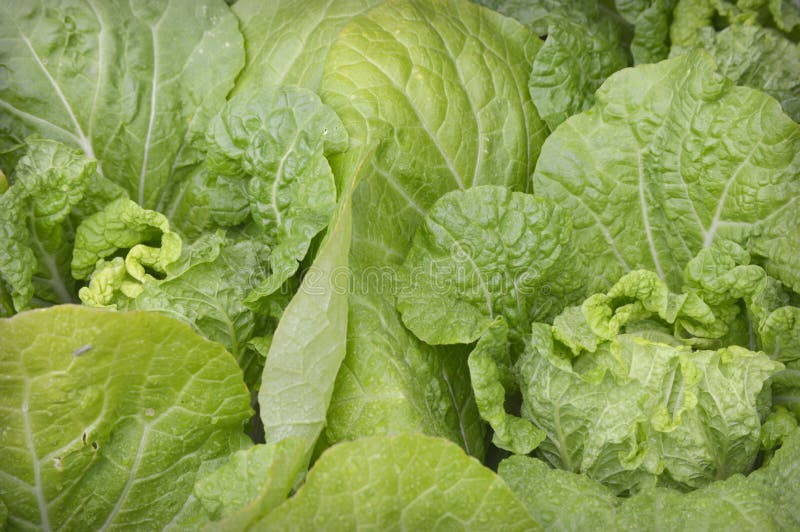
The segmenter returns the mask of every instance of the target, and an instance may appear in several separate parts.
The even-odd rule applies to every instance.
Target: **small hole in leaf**
[[[95,441],[94,440],[91,444],[92,447],[96,452],[99,448],[99,444]]]

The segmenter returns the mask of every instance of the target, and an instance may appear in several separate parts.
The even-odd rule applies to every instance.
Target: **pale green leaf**
[[[349,20],[379,4],[385,0],[274,0],[267,2],[259,0],[238,0],[233,9],[241,21],[246,53],[246,66],[237,81],[234,93],[257,90],[265,85],[281,86],[296,85],[315,90],[319,88],[326,56],[341,29]]]
[[[517,364],[523,398],[522,414],[547,432],[548,438],[539,447],[543,457],[555,466],[599,480],[619,493],[660,485],[694,489],[733,474],[746,472],[753,464],[760,447],[760,393],[768,378],[784,367],[761,353],[730,345],[715,351],[690,348],[696,341],[690,337],[694,321],[702,325],[715,318],[710,308],[695,296],[671,294],[653,273],[637,271],[622,278],[607,294],[597,294],[584,301],[580,313],[569,311],[565,320],[556,319],[553,326],[533,324],[530,345]],[[667,326],[660,329],[653,326],[659,322]]]
[[[434,349],[418,341],[403,326],[394,305],[392,290],[398,266],[408,251],[413,234],[434,202],[449,190],[483,184],[505,184],[521,190],[533,167],[545,130],[528,95],[527,80],[531,63],[540,41],[518,23],[463,0],[437,1],[387,2],[345,24],[328,55],[320,90],[323,100],[340,115],[350,135],[351,150],[331,162],[339,182],[346,182],[362,164],[363,179],[353,195],[353,242],[350,259],[353,281],[350,308],[347,356],[340,371],[328,416],[327,436],[334,441],[369,434],[416,430],[450,437],[480,455],[483,448],[483,436],[468,386],[465,350]]]
[[[470,530],[536,530],[541,529],[500,478],[454,444],[443,439],[414,434],[407,434],[391,437],[371,437],[336,445],[323,454],[296,495],[275,510],[256,529],[272,530],[299,529],[353,530],[358,529],[393,530],[443,529]]]
[[[297,293],[286,308],[275,332],[265,364],[259,394],[260,413],[267,443],[278,442],[290,437],[300,440],[308,457],[324,427],[337,373],[345,356],[347,336],[349,275],[348,262],[352,230],[352,206],[349,193],[343,198],[336,216],[314,261],[306,273]]]
[[[787,268],[794,237],[800,231],[795,214],[800,191],[800,126],[783,114],[777,102],[760,91],[736,86],[714,72],[714,64],[703,52],[694,52],[653,65],[645,65],[615,73],[596,93],[597,106],[566,121],[546,141],[533,178],[534,191],[553,200],[573,215],[577,248],[594,259],[589,264],[589,277],[595,290],[603,290],[631,269],[645,268],[656,272],[674,290],[680,288],[683,266],[703,248],[720,239],[732,239],[760,259],[777,263],[769,272],[789,286],[797,282],[797,273]],[[757,243],[746,244],[752,236]]]
[[[194,486],[194,492],[213,522],[207,528],[215,530],[246,530],[249,525],[258,521],[287,498],[297,475],[304,466],[305,456],[305,445],[301,440],[289,438],[273,444],[252,446],[248,449],[238,451],[230,455],[224,464],[207,475],[198,479]]]
[[[478,339],[497,316],[503,316],[509,325],[511,343],[521,346],[530,322],[550,320],[566,306],[578,302],[585,296],[583,259],[575,253],[571,243],[572,229],[567,213],[545,199],[495,186],[480,186],[445,194],[435,203],[418,229],[398,276],[397,307],[405,324],[417,337],[430,344],[470,343]]]
[[[611,490],[599,483],[585,476],[562,470],[554,469],[539,459],[518,455],[507,458],[500,463],[498,473],[528,510],[531,516],[542,524],[546,530],[572,530],[613,529],[615,520],[614,508],[623,501],[617,498]]]
[[[234,359],[222,347],[197,335],[189,326],[156,313],[136,312],[125,313],[74,306],[60,306],[31,311],[0,321],[0,369],[5,377],[0,384],[0,405],[4,429],[0,435],[0,470],[0,497],[9,509],[9,527],[24,529],[94,529],[125,527],[160,529],[189,518],[187,511],[194,506],[192,491],[195,474],[203,461],[224,456],[242,446],[242,428],[250,415],[249,396]]]
[[[76,297],[75,284],[69,273],[69,263],[74,233],[68,218],[76,206],[83,201],[95,170],[95,163],[79,152],[55,141],[32,137],[26,140],[27,151],[19,161],[12,176],[12,186],[0,196],[0,284],[13,302],[13,310],[21,311],[36,303],[71,303]]]
[[[127,295],[132,298],[142,288],[134,286],[154,277],[148,271],[160,274],[164,274],[168,265],[176,261],[180,256],[182,244],[180,236],[171,231],[168,220],[161,213],[141,208],[134,202],[126,198],[121,198],[110,203],[102,210],[82,220],[76,231],[73,254],[71,264],[72,275],[77,279],[88,279],[95,270],[99,272],[113,264],[105,260],[121,251],[124,252],[125,280],[130,279],[131,288]],[[86,292],[92,290],[91,286],[82,290],[81,298],[89,298]]]
[[[0,91],[0,153],[17,143],[20,137],[36,132],[82,150],[89,158],[98,159],[98,172],[123,187],[135,201],[146,208],[162,207],[185,168],[199,161],[196,142],[211,115],[220,107],[245,59],[236,18],[221,1],[171,0],[159,2],[96,2],[74,0],[66,2],[5,2],[0,10],[0,33],[5,37],[0,57],[4,75]]]
[[[528,457],[514,456],[500,463],[499,471],[501,476],[525,505],[534,519],[538,519],[546,528],[554,530],[587,530],[591,529],[636,530],[662,530],[666,531],[747,529],[758,530],[794,530],[800,525],[800,516],[797,511],[797,489],[800,472],[797,465],[797,456],[800,449],[800,431],[794,430],[786,439],[783,447],[776,453],[773,461],[746,477],[738,475],[692,492],[685,493],[665,488],[650,489],[630,497],[616,497],[604,486],[582,475],[551,469],[540,461]]]

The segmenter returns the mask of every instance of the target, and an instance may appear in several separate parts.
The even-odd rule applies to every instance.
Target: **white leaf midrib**
[[[656,248],[652,229],[650,225],[649,215],[645,187],[645,174],[643,164],[641,151],[637,151],[638,187],[638,192],[643,224],[648,243],[649,248],[657,274],[663,280],[665,279],[664,272],[661,265]]]
[[[52,76],[39,56],[28,37],[19,29],[18,30],[20,37],[30,51],[33,58],[44,74],[53,88],[66,111],[75,128],[79,145],[89,158],[96,159],[90,139],[84,133],[70,104],[57,81]]]
[[[731,187],[737,180],[743,168],[749,163],[757,149],[764,141],[763,135],[753,144],[751,149],[747,155],[737,166],[737,167],[726,182],[716,207],[714,216],[708,228],[704,232],[704,248],[708,248],[712,244],[718,228],[722,219],[722,215],[728,196]],[[760,113],[764,106],[763,104],[759,111]]]
[[[42,485],[41,470],[41,465],[35,448],[29,411],[29,401],[31,390],[30,380],[26,380],[25,384],[24,397],[21,409],[23,416],[23,420],[26,443],[31,459],[34,477],[34,485],[33,487],[39,510],[42,530],[47,531],[51,530],[49,519],[48,507]]]
[[[158,39],[158,30],[161,19],[156,24],[149,26],[151,34],[153,54],[153,66],[151,88],[149,121],[144,145],[142,163],[139,177],[138,188],[138,204],[144,208],[145,202],[145,184],[149,159],[149,155],[156,115],[158,92],[159,62]]]

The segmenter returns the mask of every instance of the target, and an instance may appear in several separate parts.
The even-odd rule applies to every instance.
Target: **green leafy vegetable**
[[[512,369],[512,363],[508,345],[508,328],[503,318],[498,318],[480,338],[468,359],[472,386],[481,417],[489,423],[494,432],[492,441],[497,446],[517,454],[528,454],[546,438],[546,433],[537,427],[527,419],[509,414],[505,411],[506,398],[518,388]]]
[[[297,85],[314,90],[319,89],[326,55],[343,26],[353,18],[380,4],[384,0],[338,0],[334,1],[280,0],[265,2],[258,0],[241,0],[236,2],[234,11],[241,20],[246,52],[246,66],[236,85],[236,93],[251,90],[257,91],[265,82],[277,86]]]
[[[420,435],[400,435],[395,437],[377,436],[339,445],[323,455],[296,496],[276,509],[262,525],[265,530],[281,530],[291,528],[311,529],[323,527],[334,530],[351,530],[364,527],[383,529],[455,528],[475,530],[535,530],[539,528],[502,480],[450,442]]]
[[[667,57],[669,50],[668,44],[669,26],[673,7],[677,0],[614,0],[614,5],[619,14],[634,27],[634,33],[631,45],[631,53],[636,64],[657,62]]]
[[[397,305],[404,323],[417,337],[430,344],[471,343],[479,338],[499,314],[508,321],[512,343],[521,344],[531,321],[551,319],[567,304],[577,302],[584,294],[582,260],[575,255],[571,242],[571,222],[565,212],[546,200],[498,186],[477,186],[464,191],[458,190],[444,195],[435,203],[418,229],[399,274]]]
[[[0,196],[0,286],[0,293],[7,293],[9,301],[0,307],[0,316],[7,316],[30,307],[34,297],[49,303],[69,303],[75,298],[74,280],[69,276],[70,243],[75,237],[68,219],[71,212],[84,198],[96,165],[80,153],[58,142],[39,138],[30,138],[26,140],[27,152],[19,161],[12,176],[13,185]]]
[[[123,197],[105,206],[103,210],[88,217],[77,228],[71,266],[73,276],[78,279],[87,279],[95,268],[100,271],[107,267],[108,262],[104,260],[120,251],[125,251],[124,264],[126,276],[122,282],[132,298],[141,289],[136,283],[140,283],[153,276],[147,272],[147,268],[156,273],[163,274],[167,266],[179,259],[182,243],[180,237],[170,229],[169,223],[165,216],[158,212],[144,209],[134,202]]]
[[[540,44],[520,24],[465,2],[387,2],[345,25],[327,57],[321,88],[322,97],[343,119],[351,138],[351,152],[335,161],[334,170],[339,177],[352,175],[366,153],[375,153],[365,164],[364,175],[353,196],[353,243],[350,261],[355,284],[350,297],[348,353],[338,377],[328,417],[328,436],[335,440],[367,434],[413,430],[452,437],[480,457],[484,440],[470,396],[464,357],[420,343],[403,326],[394,307],[392,285],[414,231],[435,200],[449,190],[487,183],[522,185],[536,158],[544,129],[526,91],[529,63]]]
[[[253,388],[260,381],[265,353],[258,343],[265,332],[271,330],[268,323],[280,316],[280,306],[267,315],[257,313],[243,303],[253,288],[263,283],[268,275],[268,269],[260,257],[269,253],[260,242],[233,241],[220,232],[207,234],[182,250],[179,258],[164,267],[163,280],[148,275],[141,283],[131,281],[121,258],[115,259],[103,269],[94,273],[88,286],[80,291],[82,302],[92,306],[108,306],[123,310],[136,309],[158,311],[192,324],[206,337],[222,344],[238,361],[245,373],[245,381]]]
[[[458,0],[41,0],[0,6],[0,469],[0,529],[282,530],[327,528],[573,530],[800,529],[800,482],[800,124],[800,8],[795,0]]]
[[[325,241],[321,246],[316,258],[306,275],[296,297],[289,304],[275,333],[267,359],[259,395],[260,413],[268,443],[281,441],[290,437],[299,439],[308,454],[312,450],[324,427],[336,376],[346,352],[347,319],[348,261],[351,240],[352,218],[350,198],[345,197]]]
[[[800,127],[783,114],[777,102],[759,91],[732,85],[730,81],[714,73],[714,64],[700,51],[616,74],[598,91],[596,107],[568,120],[546,140],[533,179],[534,192],[548,197],[573,214],[576,245],[580,251],[598,257],[588,265],[593,288],[603,290],[626,272],[638,268],[652,269],[673,288],[679,287],[682,268],[699,250],[722,238],[736,241],[767,260],[767,271],[789,286],[797,285],[797,273],[785,267],[792,253],[787,248],[800,231],[789,214],[781,219],[780,212],[794,213],[800,185]],[[781,238],[768,238],[773,233],[781,234]]]
[[[791,31],[791,23],[784,22],[785,14],[788,21],[799,9],[790,2],[778,0],[769,2],[769,10],[764,9],[765,2],[740,2],[735,6],[730,2],[703,0],[682,0],[677,3],[674,15],[674,22],[670,29],[672,41],[671,56],[682,54],[695,47],[702,47],[714,57],[722,73],[739,84],[761,89],[780,101],[786,113],[797,121],[800,117],[800,49],[797,40],[779,30]],[[715,16],[726,18],[729,25],[717,31],[720,22],[714,20]],[[766,10],[774,17],[774,25],[765,20]]]
[[[245,450],[237,451],[230,456],[227,462],[196,482],[194,492],[214,522],[210,526],[217,530],[244,530],[268,514],[286,498],[297,475],[303,467],[305,453],[303,442],[293,438],[288,438],[274,444],[253,446]]]
[[[0,163],[5,168],[13,167],[14,151],[8,151],[33,132],[82,150],[87,157],[98,160],[98,172],[123,187],[134,201],[146,208],[163,207],[183,169],[197,161],[196,139],[212,115],[220,107],[242,65],[244,54],[236,19],[222,3],[210,0],[172,0],[153,3],[139,2],[5,3],[0,12],[0,35],[4,36],[0,56],[4,76],[0,89],[0,107],[3,111],[0,121]]]
[[[609,75],[629,65],[630,61],[627,47],[626,28],[620,19],[602,8],[595,0],[584,0],[568,8],[558,2],[547,11],[544,19],[547,23],[547,39],[533,62],[529,85],[532,97],[542,117],[552,130],[567,118],[590,107],[594,102],[593,94]]]
[[[1,408],[4,428],[0,440],[4,452],[0,458],[2,497],[9,510],[9,526],[24,528],[92,528],[132,526],[157,528],[180,523],[198,511],[192,490],[195,474],[204,461],[224,456],[243,445],[242,427],[250,414],[249,397],[235,360],[218,345],[202,338],[187,326],[158,314],[145,312],[123,313],[73,306],[62,306],[22,313],[0,323],[0,362],[3,374]]]
[[[790,502],[797,497],[798,473],[796,462],[800,446],[800,431],[795,430],[770,464],[745,478],[739,475],[690,493],[684,493],[666,488],[648,490],[626,499],[614,497],[612,493],[600,484],[584,476],[551,468],[537,459],[519,456],[502,461],[499,468],[500,474],[515,494],[524,502],[532,517],[539,520],[546,529],[568,529],[585,530],[603,528],[619,530],[640,530],[644,529],[679,530],[696,527],[703,529],[746,526],[758,529],[790,529],[797,526],[798,518],[795,505]],[[549,486],[547,490],[540,489],[542,485]]]
[[[215,227],[234,227],[244,225],[246,234],[254,240],[260,240],[271,248],[268,257],[272,274],[263,284],[253,287],[245,301],[254,306],[278,290],[297,270],[299,261],[305,257],[312,238],[326,226],[335,206],[335,183],[325,155],[344,150],[348,137],[339,118],[310,91],[299,88],[261,88],[257,91],[234,96],[211,122],[206,140],[206,162],[182,188],[171,211],[189,234],[197,234]]]

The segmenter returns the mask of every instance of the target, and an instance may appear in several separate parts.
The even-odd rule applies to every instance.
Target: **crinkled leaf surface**
[[[265,281],[269,271],[261,258],[269,253],[259,241],[235,241],[221,232],[206,234],[190,245],[182,248],[180,258],[165,266],[162,280],[150,276],[137,285],[133,293],[123,285],[130,280],[121,262],[107,269],[95,272],[87,288],[81,290],[82,302],[94,306],[112,306],[121,310],[136,309],[158,311],[189,323],[206,337],[222,344],[238,361],[245,374],[245,382],[254,389],[260,381],[264,356],[253,342],[259,337],[272,331],[274,319],[258,314],[243,303],[253,289]]]
[[[74,282],[69,273],[71,244],[74,234],[68,218],[73,208],[82,201],[95,169],[95,163],[79,152],[58,142],[39,138],[28,138],[26,142],[27,152],[19,161],[12,176],[13,185],[0,196],[0,281],[13,303],[13,309],[0,310],[0,316],[23,310],[29,307],[34,297],[44,302],[72,302],[76,296]]]
[[[721,238],[733,239],[767,261],[774,260],[778,267],[767,266],[767,270],[789,286],[797,283],[797,272],[788,271],[789,257],[796,256],[797,220],[797,202],[800,197],[800,126],[787,117],[773,99],[756,90],[736,86],[714,72],[714,64],[703,52],[695,52],[653,65],[645,65],[615,73],[596,94],[597,106],[564,122],[545,142],[533,179],[534,193],[549,197],[573,215],[577,249],[596,258],[589,263],[589,275],[595,289],[602,290],[627,271],[643,267],[655,271],[674,289],[678,289],[684,264],[702,248]],[[751,236],[756,242],[745,244]]]
[[[274,0],[267,2],[259,0],[239,0],[234,5],[233,10],[242,22],[242,30],[246,52],[246,64],[235,88],[235,93],[255,90],[266,85],[282,86],[296,85],[315,90],[319,87],[326,55],[341,28],[350,20],[385,0]]]
[[[447,193],[434,204],[418,229],[399,274],[397,305],[404,323],[417,337],[430,344],[471,343],[478,339],[497,316],[503,316],[508,323],[512,342],[521,345],[530,322],[550,320],[567,305],[578,302],[585,296],[583,279],[584,271],[582,258],[574,253],[571,225],[568,214],[547,200],[503,187],[486,185]]]
[[[552,325],[533,324],[530,346],[517,365],[523,397],[522,414],[546,430],[549,438],[540,447],[542,455],[550,462],[563,469],[588,475],[622,493],[658,484],[693,489],[750,468],[760,447],[759,394],[767,378],[784,367],[762,354],[735,345],[716,350],[694,350],[664,329],[653,327],[626,332],[625,326],[652,319],[655,312],[666,324],[675,324],[686,318],[703,322],[709,308],[692,297],[669,297],[652,286],[662,282],[646,272],[634,272],[625,277],[605,296],[598,294],[585,301],[579,313],[570,311]]]
[[[340,372],[328,417],[327,434],[332,441],[368,434],[414,430],[447,436],[482,455],[483,438],[466,376],[466,352],[427,347],[404,328],[394,305],[392,287],[398,266],[405,256],[415,230],[433,203],[446,191],[482,184],[504,184],[521,189],[533,165],[545,130],[527,93],[527,79],[532,59],[540,42],[518,23],[468,2],[438,0],[434,2],[387,2],[346,24],[327,57],[321,88],[322,99],[342,117],[351,139],[351,150],[332,165],[339,180],[350,178],[360,166],[364,175],[353,196],[353,240],[350,261],[354,287],[350,297],[348,353]]]
[[[234,359],[220,345],[201,338],[189,326],[156,313],[111,311],[74,306],[60,306],[31,311],[0,321],[0,363],[3,377],[0,387],[0,412],[2,417],[0,495],[10,512],[8,525],[25,529],[98,529],[109,527],[161,528],[180,523],[201,511],[192,495],[195,473],[203,461],[226,455],[242,446],[243,425],[250,415],[249,396]]]
[[[211,122],[206,140],[206,165],[185,186],[171,212],[190,232],[195,233],[206,227],[231,226],[253,223],[271,249],[269,257],[272,275],[265,284],[250,294],[248,301],[253,303],[277,290],[298,269],[298,261],[305,257],[312,238],[327,225],[336,203],[334,178],[325,156],[343,150],[347,145],[347,134],[340,120],[330,108],[321,103],[318,96],[309,90],[295,87],[279,88],[260,88],[234,96]]]
[[[634,27],[634,33],[631,45],[631,52],[635,64],[654,63],[666,58],[669,52],[669,28],[672,11],[677,0],[614,0],[614,4],[617,11],[624,19]]]
[[[547,37],[533,63],[529,86],[534,103],[551,130],[555,129],[563,120],[590,107],[594,102],[594,93],[609,75],[629,65],[631,61],[626,45],[626,28],[620,19],[601,8],[595,0],[579,2],[566,8],[563,2],[547,11],[544,19],[547,23]]]
[[[479,530],[536,530],[540,528],[500,478],[454,444],[443,439],[414,434],[394,436],[376,436],[336,445],[323,454],[296,495],[279,507],[262,522],[258,529],[283,530],[287,528],[341,530],[368,529],[389,530],[448,529]]]
[[[751,264],[749,254],[741,247],[730,241],[720,240],[702,251],[688,263],[685,270],[686,286],[711,305],[716,316],[728,321],[726,333],[735,333],[737,329],[748,334],[738,337],[729,335],[730,343],[746,346],[763,351],[774,360],[787,364],[800,361],[800,307],[793,305],[793,294],[766,272],[762,266]],[[747,312],[741,312],[742,303]]]
[[[77,279],[87,279],[92,275],[101,275],[105,269],[123,267],[121,284],[127,280],[127,288],[123,287],[131,297],[141,291],[141,283],[153,277],[148,271],[164,274],[167,266],[180,258],[182,241],[179,235],[171,230],[167,218],[158,212],[141,208],[138,204],[126,198],[121,198],[108,204],[100,211],[84,219],[76,230],[74,247],[71,264],[72,275]],[[109,262],[105,260],[120,251],[124,252],[124,258],[118,257]],[[88,298],[85,287],[80,297]]]
[[[583,475],[552,469],[538,459],[516,455],[500,463],[499,474],[528,509],[533,518],[539,520],[546,529],[561,530],[568,529],[661,530],[665,531],[735,529],[743,527],[756,530],[790,530],[800,526],[800,516],[797,511],[797,488],[800,475],[797,458],[800,451],[800,430],[795,430],[776,454],[772,462],[746,477],[738,475],[689,493],[684,493],[666,488],[658,488],[644,491],[629,498],[617,498],[607,488]]]
[[[796,121],[800,120],[800,48],[797,41],[771,27],[765,27],[755,21],[746,19],[739,22],[732,12],[733,23],[718,31],[714,25],[714,17],[718,11],[727,12],[708,0],[684,0],[677,3],[673,25],[670,29],[672,44],[670,56],[680,55],[695,47],[701,47],[715,59],[720,72],[739,84],[759,89],[775,97],[781,104],[785,112]]]
[[[0,56],[4,83],[0,84],[0,152],[19,143],[20,137],[36,132],[80,149],[89,157],[98,159],[98,170],[110,180],[123,186],[137,203],[148,208],[162,207],[183,167],[195,163],[199,157],[193,143],[211,116],[221,105],[243,63],[244,52],[236,18],[221,1],[172,0],[157,2],[97,2],[90,0],[73,0],[55,5],[33,2],[5,2],[0,13],[0,33],[5,37]],[[5,156],[1,163],[7,168],[14,164]]]

